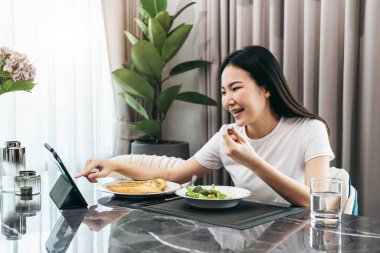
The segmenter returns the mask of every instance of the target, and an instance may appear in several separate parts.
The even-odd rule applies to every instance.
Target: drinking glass
[[[314,227],[312,224],[310,227],[310,244],[311,252],[341,252],[342,244],[341,231],[341,227],[339,226],[332,228],[325,229],[318,227]],[[315,249],[316,251],[313,250]]]
[[[341,220],[342,208],[342,181],[338,179],[334,178],[312,178],[310,187],[311,195],[311,221],[313,225],[334,226],[339,225]]]

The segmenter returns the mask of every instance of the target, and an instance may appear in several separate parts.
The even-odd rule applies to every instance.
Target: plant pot
[[[157,155],[159,156],[164,155],[170,157],[175,157],[185,159],[189,159],[189,143],[180,141],[166,141],[162,140],[157,143],[152,141],[144,140],[136,140],[131,143],[131,154],[136,154]]]

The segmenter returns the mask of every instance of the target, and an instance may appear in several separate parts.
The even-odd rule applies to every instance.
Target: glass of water
[[[309,251],[312,252],[341,252],[341,247],[342,242],[341,233],[341,227],[337,226],[333,228],[328,227],[330,228],[314,227],[312,224],[310,227],[310,239],[309,241],[311,250]]]
[[[310,187],[311,195],[311,221],[313,225],[334,226],[339,225],[341,220],[342,208],[342,181],[338,179],[334,178],[312,178]]]

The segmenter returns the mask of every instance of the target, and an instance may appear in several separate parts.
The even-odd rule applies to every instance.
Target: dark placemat
[[[121,207],[136,208],[141,205],[145,205],[158,202],[163,202],[165,201],[167,197],[163,197],[139,198],[122,198],[115,196],[106,196],[98,199],[98,203],[104,206],[108,206],[112,207],[119,206]]]
[[[277,219],[290,215],[298,213],[305,209],[301,207],[287,207],[242,200],[236,207],[224,209],[203,209],[190,206],[184,199],[177,199],[161,203],[153,203],[150,205],[133,206],[136,208],[161,214],[168,215],[198,221],[215,225],[239,229],[245,229],[259,225]]]

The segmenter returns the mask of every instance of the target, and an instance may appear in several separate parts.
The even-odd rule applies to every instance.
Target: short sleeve
[[[311,159],[321,156],[329,156],[331,162],[335,157],[330,145],[329,138],[326,127],[322,121],[316,120],[312,120],[307,123],[307,125],[305,129],[305,133],[307,133],[305,147],[305,154],[304,159],[305,163]]]
[[[222,136],[221,131],[216,132],[213,136],[195,155],[195,159],[203,166],[209,169],[218,169],[222,167],[223,165],[220,156],[220,147],[222,140]]]

